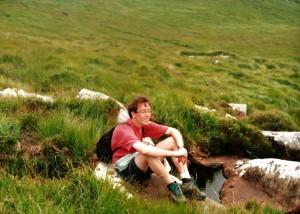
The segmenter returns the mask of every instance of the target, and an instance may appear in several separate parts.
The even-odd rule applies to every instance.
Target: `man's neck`
[[[141,128],[144,126],[142,124],[137,121],[137,120],[133,118],[132,121],[133,124],[137,127]]]

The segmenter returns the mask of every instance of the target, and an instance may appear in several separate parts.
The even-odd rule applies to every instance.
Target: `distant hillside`
[[[214,2],[206,0],[197,1],[165,0],[141,1],[117,0],[113,1],[93,0],[55,1],[49,0],[11,1],[0,1],[0,89],[19,86],[25,90],[51,94],[59,94],[63,97],[70,97],[82,88],[101,91],[112,96],[125,103],[135,94],[145,94],[152,97],[167,96],[174,93],[187,98],[195,104],[213,106],[215,101],[245,103],[249,105],[249,112],[277,109],[291,116],[299,126],[299,104],[300,100],[299,79],[299,49],[300,5],[295,1],[271,0],[272,1],[248,0],[242,1],[234,0]]]

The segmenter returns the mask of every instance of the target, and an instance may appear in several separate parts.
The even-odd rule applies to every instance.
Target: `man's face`
[[[138,124],[138,125],[142,126],[148,124],[150,120],[151,116],[151,108],[149,104],[150,103],[140,103],[138,106],[137,111],[132,113],[133,117],[133,118]]]

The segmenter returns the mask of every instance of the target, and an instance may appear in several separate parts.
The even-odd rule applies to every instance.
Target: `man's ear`
[[[136,116],[136,112],[132,111],[131,114],[133,118]]]

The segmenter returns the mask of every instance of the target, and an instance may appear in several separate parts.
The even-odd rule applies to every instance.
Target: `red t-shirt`
[[[120,147],[113,155],[112,163],[113,162],[114,163],[122,157],[126,155],[126,154],[130,154],[135,152],[137,151],[133,148],[133,144],[137,142],[142,142],[143,137],[148,137],[156,139],[160,138],[161,136],[165,134],[168,128],[167,126],[161,125],[150,121],[147,125],[143,126],[143,128],[140,128],[134,125],[131,119],[130,119],[126,122],[118,125],[115,129],[112,138],[111,144],[112,150],[116,149],[116,148]]]

